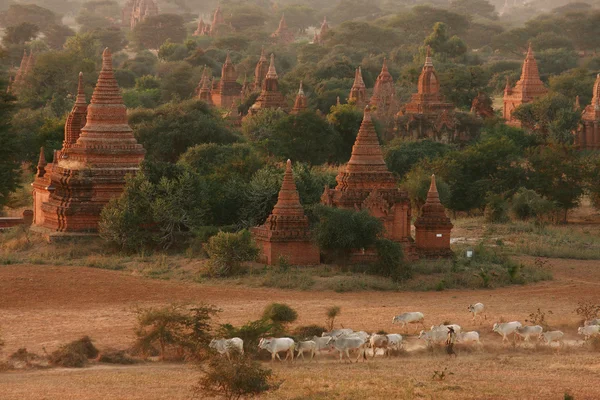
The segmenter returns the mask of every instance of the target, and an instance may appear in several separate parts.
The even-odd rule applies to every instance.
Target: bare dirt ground
[[[524,321],[537,307],[554,312],[547,316],[550,324],[564,330],[570,340],[576,340],[577,317],[573,311],[580,300],[600,302],[600,262],[552,259],[553,281],[491,290],[448,290],[441,292],[358,292],[354,293],[308,292],[223,286],[153,280],[117,272],[90,268],[25,265],[0,266],[0,325],[5,343],[4,357],[22,346],[36,353],[54,350],[58,345],[85,335],[91,336],[99,348],[111,347],[126,348],[132,343],[136,307],[166,304],[174,302],[214,304],[223,309],[216,322],[239,324],[258,318],[264,306],[274,301],[287,303],[300,312],[296,325],[323,324],[325,307],[340,305],[343,311],[337,323],[356,330],[397,332],[398,328],[391,324],[392,316],[404,311],[422,311],[426,316],[426,326],[452,320],[464,327],[481,331],[487,348],[481,352],[462,352],[456,360],[449,360],[443,353],[409,352],[408,356],[386,360],[379,358],[365,364],[339,365],[331,358],[313,364],[273,365],[275,372],[284,382],[280,390],[267,396],[276,399],[377,399],[381,398],[482,399],[562,399],[565,392],[573,394],[576,399],[600,399],[600,359],[587,349],[575,348],[561,352],[524,350],[500,346],[500,337],[491,333],[491,324],[499,319]],[[187,365],[151,363],[127,367],[96,366],[79,370],[56,369],[27,372],[0,373],[0,399],[188,399],[199,373]],[[482,301],[487,306],[487,320],[480,324],[471,321],[466,309],[467,304]],[[443,381],[431,380],[433,371],[446,368],[453,373]],[[415,349],[417,340],[410,336],[407,343]]]

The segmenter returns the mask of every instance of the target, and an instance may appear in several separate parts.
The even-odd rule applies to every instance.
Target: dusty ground
[[[578,399],[600,399],[600,358],[584,349],[569,350],[557,355],[550,351],[531,352],[499,347],[500,338],[490,333],[491,324],[499,319],[524,321],[537,307],[554,312],[548,316],[550,324],[562,328],[571,339],[576,339],[577,316],[573,312],[579,300],[600,301],[600,261],[555,260],[550,260],[555,280],[522,287],[511,287],[494,290],[453,290],[419,293],[363,292],[352,293],[306,292],[219,286],[152,280],[117,272],[90,268],[23,265],[0,266],[0,326],[6,345],[3,354],[10,354],[21,346],[38,353],[49,352],[60,344],[89,334],[99,346],[125,348],[132,343],[135,307],[175,302],[210,303],[223,309],[218,321],[239,324],[258,317],[266,304],[275,301],[286,302],[299,311],[298,325],[323,324],[325,306],[338,305],[343,308],[338,323],[356,329],[398,331],[391,323],[392,316],[403,311],[419,310],[425,313],[428,325],[448,320],[482,332],[488,347],[481,353],[462,353],[457,360],[448,360],[445,355],[416,352],[407,357],[385,360],[379,359],[364,365],[338,365],[332,360],[325,360],[313,365],[274,365],[275,371],[284,382],[282,388],[268,397],[287,399],[443,398],[478,399],[516,398],[531,399],[562,398],[566,390]],[[80,370],[57,369],[29,372],[0,373],[0,399],[188,399],[199,372],[187,366],[174,364],[146,364],[129,367],[97,366]],[[472,323],[466,309],[468,304],[477,301],[486,303],[488,319],[482,325]],[[446,367],[454,374],[442,382],[432,381],[431,374]],[[411,337],[407,340],[414,347],[415,339]]]

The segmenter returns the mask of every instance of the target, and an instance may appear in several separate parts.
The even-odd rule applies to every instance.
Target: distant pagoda
[[[593,87],[593,95],[591,103],[587,106],[586,106],[581,115],[581,125],[575,135],[575,145],[582,149],[600,150],[600,74],[598,74]]]
[[[285,98],[279,90],[278,76],[275,68],[274,55],[271,54],[270,64],[265,78],[262,85],[262,91],[254,104],[250,108],[250,114],[256,114],[260,109],[275,108],[286,108]]]
[[[445,257],[450,257],[452,253],[450,246],[450,238],[453,225],[447,215],[444,207],[441,203],[439,197],[436,184],[435,175],[432,175],[431,182],[426,201],[421,210],[421,213],[414,223],[415,227],[415,237],[416,247],[420,257],[432,258]]]
[[[369,100],[367,96],[367,90],[362,75],[361,67],[358,67],[355,71],[355,77],[354,82],[349,95],[348,102],[354,104],[358,107],[363,108],[367,104]]]
[[[291,114],[298,114],[304,111],[308,108],[308,104],[306,96],[303,90],[303,86],[302,81],[301,81],[294,105],[290,113]]]

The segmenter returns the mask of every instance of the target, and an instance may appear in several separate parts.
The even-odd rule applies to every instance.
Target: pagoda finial
[[[371,113],[371,107],[368,103],[364,108],[363,121],[367,120],[370,121],[372,120]]]
[[[261,48],[261,52],[260,59],[261,61],[264,60],[266,61],[265,50],[263,45]]]
[[[341,105],[340,98],[341,97],[337,96],[336,101],[336,105],[339,105],[337,106]]]
[[[270,59],[270,63],[267,75],[267,78],[277,78],[277,72],[276,72],[274,59],[274,55],[272,52]]]
[[[286,173],[288,173],[292,172],[292,164],[291,159],[287,159],[286,166]]]
[[[47,164],[45,157],[44,147],[42,146],[40,150],[39,158],[37,166],[37,176],[39,177],[43,177],[46,171],[45,172],[45,167]]]
[[[106,47],[103,52],[102,55],[102,70],[112,70],[112,55],[108,47]]]
[[[433,64],[431,56],[431,48],[428,44],[426,52],[426,57],[424,67],[433,66]]]
[[[581,107],[580,103],[580,99],[579,95],[577,95],[575,100],[574,109],[576,111],[580,109]]]
[[[387,59],[388,58],[384,57],[382,68],[382,72],[387,72],[388,70],[387,63]]]
[[[435,176],[436,175],[432,174],[430,187],[428,192],[426,200],[426,204],[430,205],[433,204],[440,204],[439,195],[437,188]]]
[[[230,53],[230,51],[227,51],[225,62],[224,64],[231,64]]]
[[[511,90],[510,77],[508,76],[506,76],[506,79],[505,92],[510,92]]]
[[[526,58],[529,59],[533,58],[534,57],[533,53],[532,44],[530,40],[528,44],[528,49]]]
[[[86,101],[85,92],[83,88],[83,74],[84,73],[80,72],[78,78],[78,87],[77,92],[76,103],[81,103],[86,104]]]
[[[301,79],[299,87],[298,95],[305,95],[304,91],[303,90],[303,82]]]

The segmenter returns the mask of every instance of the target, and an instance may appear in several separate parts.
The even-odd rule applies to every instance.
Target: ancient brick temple
[[[27,79],[31,74],[33,70],[35,63],[35,58],[32,50],[28,56],[24,49],[23,57],[12,81],[10,81],[6,91],[17,95],[19,91],[25,85],[27,84]]]
[[[303,85],[301,80],[300,84],[293,108],[290,112],[290,114],[298,114],[304,111],[308,108],[308,102],[305,94],[303,90]]]
[[[261,91],[263,82],[269,70],[269,61],[265,55],[264,46],[261,50],[260,58],[255,68],[254,79],[254,91]]]
[[[249,113],[253,115],[262,109],[273,108],[286,108],[285,98],[279,90],[278,76],[275,67],[273,54],[271,54],[271,58],[269,68],[262,85],[262,89],[260,94],[255,103],[250,108]]]
[[[387,67],[387,60],[384,59],[381,71],[376,80],[371,98],[369,103],[374,109],[374,114],[381,119],[390,119],[397,111],[397,106],[394,80]]]
[[[429,47],[428,46],[425,62],[418,80],[418,91],[411,96],[411,100],[406,104],[402,106],[396,117],[396,130],[399,135],[416,139],[427,138],[448,143],[456,140],[459,134],[456,130],[456,120],[453,114],[454,104],[445,101],[440,91],[440,83],[432,61]]]
[[[414,223],[415,227],[416,245],[417,251],[420,257],[432,258],[443,257],[448,257],[452,255],[450,244],[450,236],[453,225],[447,216],[444,207],[440,201],[435,179],[435,175],[432,175],[430,188],[428,192],[426,202],[422,208],[421,213]]]
[[[503,117],[508,125],[520,127],[522,123],[512,117],[512,112],[520,105],[532,102],[541,97],[547,94],[548,91],[540,79],[536,60],[535,59],[531,44],[530,43],[528,50],[523,66],[520,80],[516,83],[515,88],[511,87],[508,80],[505,88],[504,95]]]
[[[329,29],[329,25],[328,25],[326,17],[324,17],[324,19],[321,25],[319,32],[315,32],[313,43],[321,44],[324,40],[324,36],[328,33]]]
[[[263,225],[256,227],[251,230],[254,238],[261,252],[261,261],[267,264],[272,265],[278,262],[281,256],[285,257],[291,265],[315,265],[320,263],[319,249],[311,240],[308,220],[301,205],[294,179],[290,161],[288,159],[281,189],[278,196],[278,200],[271,214]]]
[[[593,87],[593,97],[590,105],[586,106],[581,116],[581,126],[575,134],[575,145],[582,149],[600,150],[600,75],[599,73]]]
[[[348,100],[349,103],[354,104],[358,107],[362,108],[369,102],[366,86],[362,77],[361,67],[358,67],[355,71],[355,77],[353,85],[350,91],[350,94]]]
[[[289,29],[285,20],[285,16],[282,14],[277,30],[270,36],[278,43],[285,44],[289,44],[294,42],[295,38],[294,33]]]
[[[232,108],[236,101],[241,100],[241,92],[242,86],[237,81],[237,73],[228,53],[225,61],[222,67],[221,79],[213,85],[211,92],[212,103],[218,107],[228,109]]]
[[[85,126],[79,130],[78,126],[82,120],[82,105],[83,97],[78,96],[78,101],[67,121],[65,128],[65,147],[56,153],[51,168],[46,167],[41,157],[34,185],[34,215],[35,225],[45,228],[47,232],[97,232],[100,212],[110,199],[120,195],[124,189],[126,174],[136,174],[146,151],[138,144],[127,121],[127,114],[120,91],[114,76],[110,51],[106,48],[103,53],[102,68],[87,112]]]
[[[211,88],[212,86],[208,74],[208,70],[205,65],[203,72],[200,82],[196,89],[197,93],[197,98],[205,102],[210,105],[213,105],[211,93]]]
[[[221,10],[219,5],[214,13],[212,23],[209,30],[209,35],[212,36],[216,36],[219,32],[219,28],[224,25],[225,25],[225,21]]]
[[[210,29],[209,25],[204,23],[202,16],[200,15],[198,19],[198,22],[197,27],[193,34],[193,36],[208,36],[210,33]]]
[[[335,189],[330,189],[326,187],[321,199],[322,204],[342,208],[356,210],[365,210],[382,221],[385,229],[384,237],[403,244],[406,252],[410,258],[413,253],[413,240],[411,236],[411,206],[407,192],[399,189],[396,179],[386,166],[372,120],[370,107],[366,106],[364,113],[364,117],[353,148],[351,157],[345,168],[336,176],[337,185]]]
[[[158,15],[158,8],[156,4],[153,0],[128,0],[122,10],[122,26],[128,28],[132,29],[140,22],[149,17]]]

